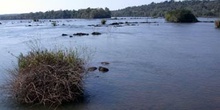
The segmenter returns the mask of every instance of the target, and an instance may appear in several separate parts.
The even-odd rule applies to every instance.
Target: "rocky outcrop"
[[[86,33],[76,33],[72,35],[76,36],[88,36],[90,34]]]

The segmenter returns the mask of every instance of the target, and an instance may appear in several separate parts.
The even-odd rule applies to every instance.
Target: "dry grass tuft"
[[[80,59],[75,51],[71,50],[50,50],[47,49],[43,50],[33,50],[27,53],[27,55],[20,54],[18,58],[18,68],[10,72],[13,77],[11,78],[10,85],[11,85],[9,89],[12,94],[13,98],[15,98],[19,103],[30,104],[56,105],[60,105],[65,102],[69,102],[76,101],[83,95],[83,84],[82,80],[84,75],[84,60]]]
[[[216,28],[220,28],[220,20],[216,20],[215,23]]]

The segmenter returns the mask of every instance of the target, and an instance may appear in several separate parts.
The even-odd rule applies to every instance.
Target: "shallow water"
[[[81,47],[85,47],[91,50],[92,56],[89,63],[90,66],[101,66],[100,62],[105,61],[111,62],[107,67],[111,70],[107,73],[100,73],[97,71],[88,75],[85,79],[85,83],[86,97],[85,102],[78,104],[67,104],[57,109],[97,110],[97,109],[104,110],[157,110],[216,110],[220,109],[220,67],[219,69],[220,61],[220,30],[214,28],[214,23],[203,23],[181,24],[166,23],[163,19],[131,19],[127,18],[122,20],[108,20],[107,23],[119,21],[136,21],[140,22],[149,21],[156,21],[159,23],[153,24],[139,24],[135,26],[112,27],[92,27],[86,26],[92,24],[99,24],[101,20],[81,20],[77,19],[69,20],[59,20],[59,26],[55,27],[51,26],[50,22],[46,19],[43,23],[28,23],[28,21],[1,21],[0,30],[0,60],[1,64],[0,69],[0,83],[4,83],[7,78],[7,74],[4,69],[13,67],[16,63],[16,59],[13,55],[17,55],[21,52],[27,52],[29,49],[26,44],[31,40],[38,39],[44,47],[64,46]],[[30,107],[20,106],[5,97],[6,93],[3,92],[0,98],[0,109],[30,109]],[[76,37],[70,38],[61,36],[62,33],[72,34],[78,32],[84,32],[91,33],[94,31],[104,33],[100,36],[92,36]],[[31,109],[43,109],[38,107],[31,107]],[[29,24],[35,26],[28,27]]]

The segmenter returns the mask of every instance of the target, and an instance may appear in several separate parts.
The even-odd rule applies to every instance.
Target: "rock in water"
[[[76,36],[88,36],[90,34],[86,33],[76,33],[72,35]]]
[[[101,33],[99,32],[93,32],[92,35],[101,35]]]
[[[87,70],[87,71],[92,72],[98,69],[96,68],[98,67],[89,67]]]
[[[68,36],[68,34],[62,34],[62,36]]]
[[[109,71],[109,69],[105,67],[100,66],[99,69],[99,71],[104,73]]]

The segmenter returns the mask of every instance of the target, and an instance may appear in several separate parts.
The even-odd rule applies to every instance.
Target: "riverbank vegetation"
[[[166,21],[170,22],[181,23],[189,23],[198,22],[197,18],[196,18],[192,12],[188,10],[173,10],[175,11],[170,11],[165,14],[165,17]]]
[[[81,9],[77,11],[75,10],[61,10],[55,11],[53,10],[45,12],[28,13],[24,14],[7,15],[2,15],[1,14],[0,19],[4,20],[19,19],[60,19],[77,18],[86,18],[90,19],[99,18],[109,18],[111,17],[111,13],[109,9],[108,8],[102,9],[104,8],[89,8],[85,9]]]
[[[52,50],[44,49],[46,50],[39,49],[35,50],[33,49],[25,55],[21,53],[18,59],[18,67],[10,72],[12,76],[10,83],[9,91],[12,95],[14,99],[16,99],[19,103],[26,104],[33,104],[52,105],[56,106],[61,104],[65,102],[73,102],[77,101],[82,97],[84,93],[83,86],[83,78],[85,69],[83,65],[85,62],[78,56],[77,52],[71,49],[61,50],[60,49],[56,50]]]
[[[198,17],[220,17],[220,0],[186,0],[182,1],[168,0],[170,1],[159,2],[161,3],[156,3],[152,2],[151,4],[146,5],[129,7],[122,9],[111,11],[107,8],[103,9],[104,8],[91,8],[75,10],[62,10],[54,11],[54,10],[43,12],[39,12],[22,14],[0,15],[0,19],[2,20],[21,19],[57,19],[78,18],[84,18],[88,19],[99,18],[122,17],[164,17],[166,12],[171,11],[175,9],[186,9],[191,11]]]
[[[220,1],[218,0],[190,0],[178,1],[171,0],[163,2],[159,3],[156,3],[152,2],[151,4],[139,6],[127,7],[128,8],[112,11],[112,16],[117,17],[164,17],[166,12],[171,11],[177,9],[186,9],[191,11],[198,17],[219,17],[220,15]]]

